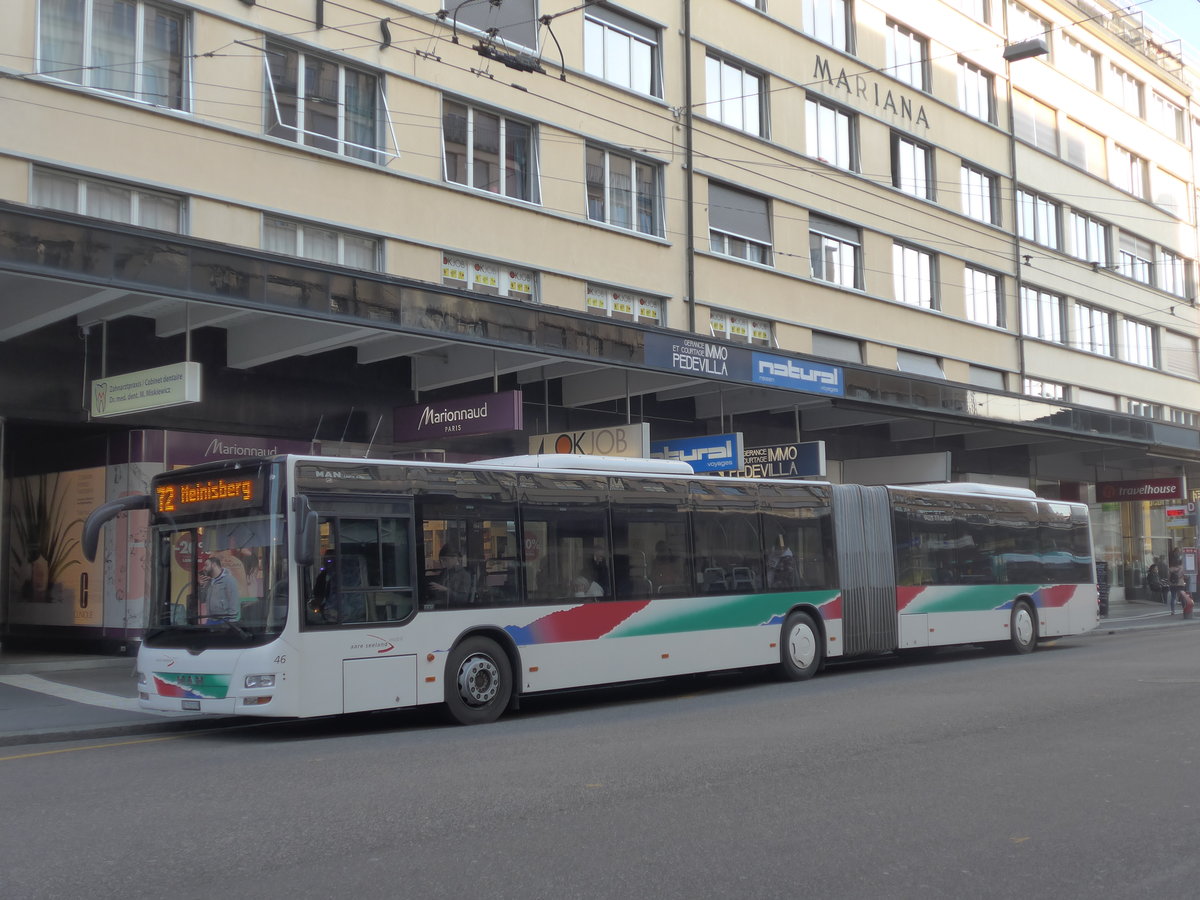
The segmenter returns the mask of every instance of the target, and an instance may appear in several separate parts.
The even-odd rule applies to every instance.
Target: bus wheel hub
[[[486,704],[496,697],[499,684],[499,670],[491,659],[480,656],[472,656],[463,662],[458,674],[458,689],[463,699],[470,704],[478,706]]]

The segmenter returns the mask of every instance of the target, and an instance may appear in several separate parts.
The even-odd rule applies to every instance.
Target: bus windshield
[[[193,644],[203,636],[204,645],[237,645],[261,643],[280,634],[286,621],[288,605],[285,546],[281,520],[268,516],[238,517],[156,526],[155,533],[158,567],[145,642],[151,646],[166,646],[181,639]]]

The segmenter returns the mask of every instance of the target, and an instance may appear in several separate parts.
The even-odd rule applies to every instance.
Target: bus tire
[[[459,643],[448,656],[445,671],[446,694],[444,703],[452,722],[465,725],[483,724],[495,721],[509,705],[513,689],[512,670],[509,658],[497,643],[489,638],[475,635]]]
[[[819,671],[823,662],[822,640],[820,632],[811,616],[807,612],[795,611],[788,615],[782,627],[780,642],[780,661],[776,668],[776,674],[781,680],[792,681],[801,681],[810,679]]]
[[[1038,637],[1038,625],[1036,613],[1031,604],[1025,600],[1018,600],[1013,607],[1010,618],[1010,631],[1009,644],[1012,651],[1018,654],[1027,654],[1033,651],[1036,645]]]

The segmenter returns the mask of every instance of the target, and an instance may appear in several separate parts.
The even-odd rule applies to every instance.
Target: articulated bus
[[[124,509],[149,508],[151,515],[151,592],[137,667],[143,709],[300,718],[443,703],[453,720],[466,724],[492,721],[528,694],[749,667],[771,667],[782,679],[808,680],[826,661],[953,644],[998,643],[1027,654],[1041,638],[1083,633],[1099,623],[1087,506],[1037,498],[1032,491],[963,484],[893,487],[698,476],[681,462],[565,456],[516,457],[463,465],[281,455],[267,460],[203,465],[159,474],[147,496],[127,497],[95,510],[85,526],[85,551],[94,556],[102,525]]]

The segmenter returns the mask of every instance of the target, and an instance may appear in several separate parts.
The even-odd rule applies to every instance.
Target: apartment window
[[[1031,287],[1021,287],[1021,297],[1023,332],[1028,336],[1056,343],[1064,343],[1064,305],[1062,296]]]
[[[1069,35],[1064,34],[1059,44],[1056,60],[1058,68],[1078,83],[1094,90],[1098,89],[1098,55]]]
[[[661,196],[660,189],[660,166],[593,146],[588,146],[586,153],[586,184],[588,216],[591,220],[652,235],[662,236]]]
[[[1110,244],[1109,229],[1107,225],[1080,212],[1072,211],[1070,215],[1071,243],[1070,252],[1077,258],[1102,266],[1109,265],[1109,248]]]
[[[1142,83],[1129,73],[1115,65],[1111,65],[1109,69],[1109,77],[1107,81],[1107,94],[1114,103],[1132,115],[1141,118],[1144,113],[1144,88]]]
[[[833,105],[810,98],[806,100],[806,152],[809,156],[831,165],[851,171],[857,171],[857,151],[856,120],[853,115]]]
[[[715,183],[709,183],[709,212],[710,248],[713,252],[766,265],[772,265],[770,216],[767,198]]]
[[[852,52],[851,40],[852,34],[852,0],[803,0],[803,29],[805,33],[819,41],[841,51]]]
[[[36,206],[180,234],[183,229],[184,200],[178,196],[145,190],[116,182],[79,176],[47,169],[34,168],[32,183],[32,203]]]
[[[1106,177],[1106,144],[1103,136],[1071,119],[1066,119],[1063,134],[1066,160],[1100,178]]]
[[[1158,94],[1153,92],[1150,108],[1150,121],[1158,129],[1180,143],[1184,143],[1186,139],[1185,116],[1183,108]]]
[[[761,136],[766,136],[765,96],[764,92],[765,78],[732,62],[709,55],[706,61],[706,100],[705,115],[733,128]]]
[[[1017,138],[1049,153],[1058,154],[1056,113],[1054,109],[1029,96],[1018,91],[1013,91],[1014,130]]]
[[[529,302],[539,302],[538,277],[536,272],[488,260],[471,258],[454,253],[447,252],[442,255],[442,284],[491,295],[508,297]]]
[[[892,136],[892,169],[893,185],[905,193],[913,196],[931,200],[934,199],[933,189],[934,181],[932,148],[894,132]]]
[[[859,229],[818,215],[810,215],[809,238],[811,273],[814,279],[849,288],[859,288],[862,282],[861,277],[862,261],[861,257],[862,243]]]
[[[897,350],[897,369],[902,372],[936,378],[945,378],[941,360],[937,357],[905,350]]]
[[[445,177],[449,181],[519,200],[539,203],[536,148],[536,130],[530,123],[455,101],[446,100],[443,104],[443,134]]]
[[[1141,199],[1147,199],[1147,163],[1144,159],[1124,148],[1117,146],[1114,151],[1115,159],[1112,169],[1111,180],[1114,185]]]
[[[970,62],[960,58],[958,62],[958,104],[961,111],[982,121],[995,123],[994,76]]]
[[[1156,359],[1153,327],[1148,324],[1131,319],[1123,319],[1121,323],[1122,341],[1122,359],[1128,362],[1149,367],[1156,367]]]
[[[38,73],[81,85],[118,94],[145,103],[182,110],[187,104],[188,15],[180,9],[141,0],[40,0]]]
[[[710,331],[714,336],[733,341],[766,346],[772,346],[772,322],[754,319],[713,310],[710,314]]]
[[[1129,413],[1134,416],[1151,419],[1160,419],[1162,411],[1161,405],[1152,403],[1131,400],[1128,404]]]
[[[929,86],[928,77],[928,40],[898,23],[889,20],[887,38],[887,70],[897,79],[918,90],[927,91]]]
[[[279,218],[263,216],[263,246],[265,250],[316,261],[373,271],[380,271],[380,242],[375,238],[341,231],[313,224]]]
[[[585,12],[584,27],[584,68],[587,73],[615,84],[644,94],[658,97],[662,96],[659,30],[639,20],[631,18],[606,7],[589,6]]]
[[[1058,249],[1060,245],[1060,205],[1056,202],[1021,189],[1018,193],[1018,230],[1020,237],[1053,249]]]
[[[836,359],[856,363],[863,362],[862,343],[854,339],[828,333],[813,331],[812,336],[812,351],[815,356],[831,359]]]
[[[963,212],[973,219],[992,224],[999,224],[998,179],[993,175],[963,163],[960,170]]]
[[[968,365],[968,384],[994,391],[1002,391],[1006,389],[1006,382],[1005,373],[999,370],[973,365]]]
[[[342,65],[332,59],[268,42],[265,53],[267,75],[266,134],[296,143],[371,162],[379,162],[382,145],[383,108],[380,79],[374,74]]]
[[[1109,311],[1081,303],[1076,302],[1073,307],[1074,331],[1072,345],[1086,351],[1107,356],[1114,356],[1113,316]]]
[[[1128,278],[1147,285],[1152,284],[1152,275],[1154,251],[1153,246],[1150,242],[1129,233],[1122,232],[1119,239],[1118,272]]]
[[[965,267],[964,282],[967,317],[970,321],[995,327],[1004,327],[1003,302],[1000,275],[969,266]]]
[[[930,253],[907,245],[893,243],[893,280],[895,299],[909,305],[930,309],[936,308],[935,288],[936,278],[934,256]]]
[[[1017,43],[1027,40],[1038,38],[1044,38],[1049,41],[1050,26],[1048,22],[1032,12],[1021,4],[1008,0],[1008,21],[1009,43]]]
[[[1074,393],[1074,401],[1079,404],[1114,411],[1120,409],[1117,397],[1111,394],[1099,392],[1076,386]]]
[[[488,32],[495,29],[499,39],[506,44],[529,48],[536,48],[536,30],[539,24],[536,0],[506,0],[502,3],[480,2],[464,2],[460,0],[449,0],[441,6],[449,15],[449,20],[457,26],[469,26],[482,32]]]
[[[1163,369],[1169,373],[1195,379],[1200,378],[1200,357],[1197,353],[1197,341],[1195,337],[1164,329],[1160,334]]]
[[[1066,387],[1061,384],[1026,377],[1023,381],[1023,393],[1029,396],[1052,400],[1062,401],[1066,400]]]
[[[950,4],[959,9],[964,13],[979,22],[988,23],[991,21],[990,12],[990,0],[949,0]]]
[[[1187,296],[1189,261],[1163,248],[1160,248],[1157,270],[1157,287],[1166,292],[1182,298]]]
[[[585,304],[588,312],[618,320],[645,322],[652,324],[665,324],[663,320],[663,299],[625,291],[589,282],[586,287]]]
[[[1190,213],[1188,201],[1189,191],[1188,184],[1181,179],[1162,169],[1156,169],[1154,173],[1153,194],[1153,201],[1155,205],[1165,210],[1180,220],[1189,221]]]

